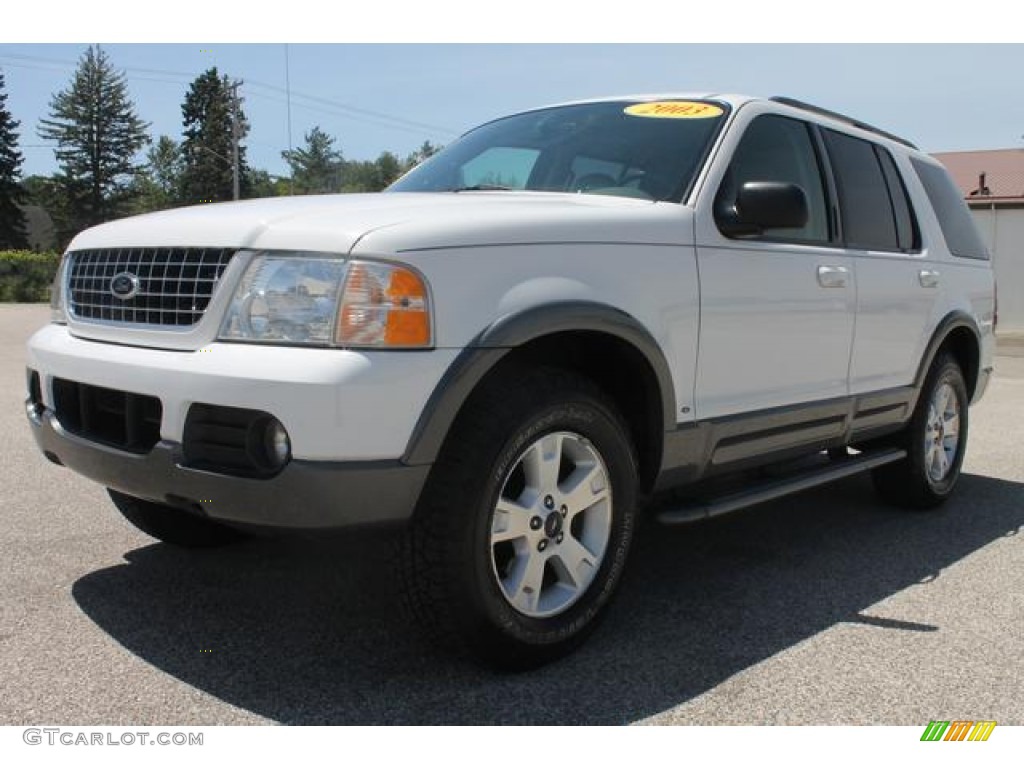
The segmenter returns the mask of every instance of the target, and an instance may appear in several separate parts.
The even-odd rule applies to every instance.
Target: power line
[[[412,120],[381,112],[361,108],[335,100],[303,93],[256,80],[246,80],[243,85],[260,87],[285,95],[287,104],[287,97],[308,101],[321,106],[301,105],[306,108],[390,128],[418,132],[427,131],[440,133],[450,136],[458,136],[460,132],[449,128]],[[61,59],[0,52],[0,60],[7,59],[54,64],[74,70],[78,63]],[[186,78],[186,83],[193,81],[198,74],[179,71],[139,67],[120,67],[121,71],[128,73],[136,72],[140,73],[171,76],[177,78]],[[181,80],[169,80],[132,75],[129,79],[154,82],[181,83]],[[331,107],[334,111],[323,109],[322,106]],[[41,68],[20,64],[29,68]]]
[[[426,129],[431,133],[439,132],[453,136],[457,134],[446,130],[438,131],[394,123],[372,117],[355,116],[347,112],[325,106],[305,103],[302,96],[293,93],[293,106],[304,109],[345,119],[358,121],[369,125],[373,125],[393,130],[398,130],[422,136]],[[282,104],[286,104],[286,98],[273,94],[261,93],[247,89],[247,98],[260,98]],[[249,87],[252,83],[245,83]]]

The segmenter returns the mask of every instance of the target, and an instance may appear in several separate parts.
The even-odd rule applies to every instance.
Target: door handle
[[[819,285],[825,288],[841,288],[846,286],[849,271],[846,267],[825,265],[819,265],[817,268],[817,278]]]
[[[932,288],[937,287],[939,283],[940,273],[935,270],[926,270],[928,269],[919,271],[919,281],[921,286],[925,288]]]

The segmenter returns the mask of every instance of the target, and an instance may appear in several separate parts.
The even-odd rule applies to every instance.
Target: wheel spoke
[[[501,498],[496,506],[492,524],[491,539],[492,544],[521,538],[531,534],[529,523],[533,511],[515,501]]]
[[[939,388],[938,401],[938,406],[937,410],[941,418],[945,418],[945,415],[949,413],[949,399],[952,395],[952,390],[948,384],[944,384],[940,390]]]
[[[939,464],[939,456],[942,452],[936,444],[933,442],[928,446],[926,458],[926,465],[929,476],[934,479],[941,479],[941,470]]]
[[[938,468],[938,473],[935,479],[942,479],[945,475],[949,466],[949,462],[945,450],[938,446],[935,452]]]
[[[553,556],[551,560],[557,560],[560,566],[557,570],[561,576],[577,589],[585,588],[590,582],[597,568],[598,558],[592,553],[580,542],[570,535],[566,537]]]
[[[513,584],[505,590],[511,597],[512,604],[520,610],[528,613],[536,611],[540,597],[547,558],[539,552],[532,550],[519,558]]]
[[[947,437],[957,438],[959,431],[959,423],[960,421],[958,413],[954,413],[943,421],[943,427],[944,435]]]
[[[606,475],[604,469],[599,465],[595,464],[589,467],[582,467],[575,472],[567,480],[566,485],[572,484],[563,494],[562,499],[568,508],[570,518],[607,498],[609,494]]]
[[[542,493],[550,493],[556,490],[561,459],[563,437],[560,433],[546,436],[532,446],[523,457],[522,463],[528,486],[538,490]]]

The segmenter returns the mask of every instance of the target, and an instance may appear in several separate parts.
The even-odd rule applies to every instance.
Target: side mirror
[[[809,210],[806,195],[800,187],[794,184],[770,181],[748,181],[741,186],[733,205],[723,206],[716,217],[719,227],[724,234],[731,236],[762,234],[763,230],[793,228],[800,228],[806,225],[809,217]]]

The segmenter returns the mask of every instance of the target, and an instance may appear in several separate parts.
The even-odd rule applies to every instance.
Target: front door
[[[749,122],[737,139],[722,147],[705,183],[697,213],[696,238],[701,296],[698,361],[695,391],[696,416],[700,420],[848,396],[848,371],[853,334],[856,295],[853,265],[835,239],[833,206],[823,172],[821,145],[806,122],[774,114],[741,115],[736,118]],[[773,181],[799,185],[806,195],[810,217],[803,227],[726,237],[715,223],[735,200],[736,191],[747,181]]]

